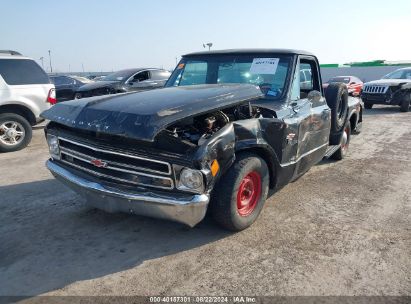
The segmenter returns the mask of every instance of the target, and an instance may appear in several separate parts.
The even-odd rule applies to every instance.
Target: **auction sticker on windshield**
[[[279,58],[254,58],[252,64],[250,68],[250,73],[255,74],[275,74],[278,66],[279,60]]]

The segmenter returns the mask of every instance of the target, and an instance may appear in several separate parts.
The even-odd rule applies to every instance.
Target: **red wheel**
[[[237,210],[240,216],[247,216],[252,213],[256,206],[260,198],[261,194],[261,177],[259,173],[254,170],[244,177],[239,187],[237,195]]]
[[[240,231],[250,226],[258,217],[264,205],[268,192],[270,176],[269,175],[269,170],[265,161],[257,155],[244,152],[238,155],[235,162],[220,180],[213,192],[211,206],[214,219],[222,226],[227,229],[234,231]]]

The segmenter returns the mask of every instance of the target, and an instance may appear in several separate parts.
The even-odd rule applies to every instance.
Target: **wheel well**
[[[6,105],[0,106],[0,114],[5,113],[12,113],[20,115],[24,117],[32,126],[36,124],[36,118],[32,111],[26,107],[21,105],[16,105],[10,104],[12,105]]]
[[[276,184],[277,178],[276,173],[275,175],[276,169],[276,162],[274,158],[269,151],[264,148],[258,147],[253,147],[251,148],[245,149],[237,151],[236,154],[238,155],[242,153],[250,153],[255,154],[262,158],[267,164],[269,171],[270,180],[269,183],[270,188],[274,188]]]

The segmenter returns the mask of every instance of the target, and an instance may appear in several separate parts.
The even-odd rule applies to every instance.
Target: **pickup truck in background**
[[[203,219],[208,208],[217,222],[228,230],[238,231],[247,228],[256,220],[262,209],[270,188],[276,191],[299,177],[324,158],[342,159],[347,153],[352,132],[359,132],[362,122],[362,104],[360,99],[348,96],[347,86],[342,83],[331,83],[324,95],[318,61],[313,54],[303,51],[276,49],[260,49],[199,52],[183,56],[163,89],[137,93],[94,97],[60,103],[41,115],[50,121],[45,130],[51,156],[46,165],[55,177],[85,197],[91,206],[111,212],[119,211],[172,220],[193,226]],[[307,71],[312,76],[301,85],[300,70]]]

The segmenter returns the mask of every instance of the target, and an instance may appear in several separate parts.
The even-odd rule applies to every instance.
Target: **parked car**
[[[136,69],[132,69],[122,70],[108,75],[101,80],[93,83],[87,84],[76,90],[75,98],[80,98],[126,92],[149,90],[163,87],[171,73],[165,70],[159,69],[153,69],[140,68]]]
[[[374,104],[396,105],[400,106],[400,110],[403,112],[408,112],[410,107],[411,97],[411,67],[399,69],[384,76],[379,80],[372,81],[365,83],[361,96],[364,102],[365,109],[371,109]]]
[[[49,77],[37,63],[33,59],[26,57],[15,51],[3,50],[0,53],[0,152],[9,152],[19,150],[25,147],[30,143],[32,136],[32,127],[41,121],[40,113],[48,108],[56,102],[54,86],[50,81]]]
[[[354,76],[339,76],[331,78],[324,84],[323,85],[324,90],[326,90],[329,84],[333,82],[341,82],[346,84],[348,91],[349,95],[354,96],[360,96],[362,88],[363,88],[363,83],[358,77]]]
[[[82,86],[89,83],[93,83],[93,81],[84,77],[68,75],[61,75],[57,76],[50,76],[51,81],[54,83],[56,91],[57,102],[60,102],[74,99],[74,96],[77,89]]]
[[[211,51],[184,55],[172,74],[164,89],[92,99],[82,102],[69,101],[59,104],[42,114],[44,118],[52,120],[45,129],[51,157],[47,162],[48,168],[56,178],[87,198],[89,205],[112,212],[120,211],[172,220],[193,226],[203,220],[208,207],[216,220],[225,228],[237,231],[247,228],[256,220],[266,200],[269,188],[277,190],[296,179],[325,157],[341,160],[347,153],[352,131],[360,129],[362,122],[360,98],[349,97],[346,85],[339,83],[330,84],[324,96],[322,88],[318,60],[313,54],[302,51],[272,49],[268,50],[241,50]],[[312,76],[311,87],[301,87],[300,70],[309,69]]]

